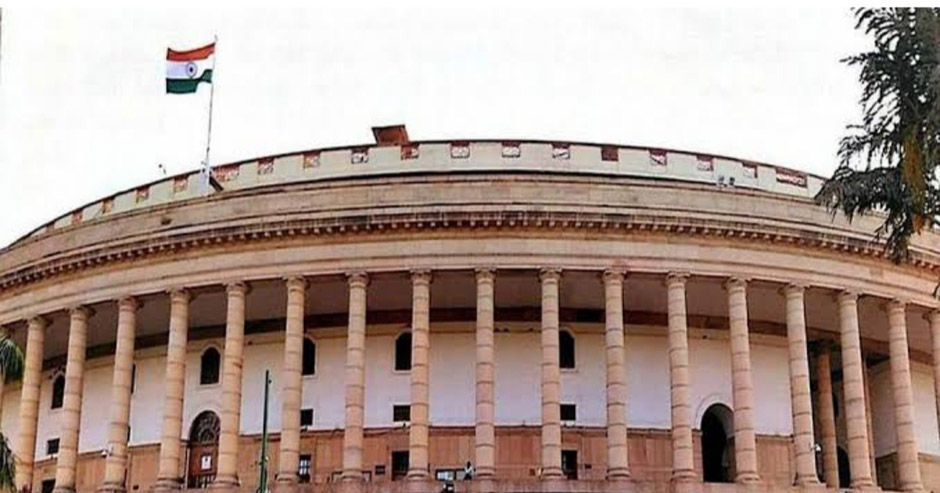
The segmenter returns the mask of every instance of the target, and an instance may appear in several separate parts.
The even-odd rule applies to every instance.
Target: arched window
[[[398,336],[395,341],[395,364],[394,369],[398,371],[407,371],[411,369],[412,363],[412,334],[409,332],[405,332]]]
[[[65,390],[65,376],[60,374],[61,375],[56,376],[53,382],[52,392],[51,409],[58,409],[63,407],[64,394]]]
[[[215,384],[219,382],[220,368],[220,355],[217,349],[210,347],[204,351],[201,357],[200,372],[200,385]]]
[[[303,338],[302,363],[302,375],[314,375],[316,367],[316,344],[311,340],[307,338]]]
[[[575,353],[575,341],[573,335],[567,331],[560,331],[559,336],[559,360],[560,368],[565,369],[574,369],[576,364]]]

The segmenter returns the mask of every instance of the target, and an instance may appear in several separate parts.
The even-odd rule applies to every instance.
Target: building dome
[[[535,141],[413,141],[402,128],[376,130],[376,144],[289,153],[219,166],[212,173],[221,191],[208,193],[198,172],[171,177],[86,204],[0,250],[0,322],[27,354],[24,378],[3,388],[0,426],[18,455],[17,486],[35,491],[139,491],[210,487],[254,492],[260,475],[265,370],[270,370],[268,487],[291,491],[438,491],[449,481],[460,491],[732,491],[747,486],[770,491],[816,484],[940,489],[940,440],[935,389],[940,325],[934,294],[940,266],[940,236],[930,231],[913,239],[910,259],[893,264],[874,235],[881,218],[832,216],[812,200],[824,179],[800,171],[727,157],[620,145]]]

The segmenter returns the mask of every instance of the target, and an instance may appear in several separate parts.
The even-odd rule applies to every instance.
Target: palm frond
[[[0,432],[0,490],[7,491],[15,491],[15,484],[14,480],[15,476],[16,461],[13,453],[5,436]]]
[[[5,381],[17,381],[21,379],[23,374],[24,360],[23,353],[13,340],[13,339],[5,335],[0,335],[0,372]]]

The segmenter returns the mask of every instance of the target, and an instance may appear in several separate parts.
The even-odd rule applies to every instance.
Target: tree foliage
[[[898,262],[907,256],[911,236],[935,224],[940,206],[940,188],[936,174],[940,149],[940,72],[940,9],[912,8],[856,9],[857,27],[873,38],[874,49],[844,59],[843,63],[859,68],[862,93],[859,103],[864,113],[860,124],[848,126],[849,133],[840,142],[838,167],[816,196],[817,202],[824,205],[834,214],[840,211],[850,220],[857,216],[874,212],[884,213],[885,219],[876,232],[879,239],[884,239],[887,252]]]

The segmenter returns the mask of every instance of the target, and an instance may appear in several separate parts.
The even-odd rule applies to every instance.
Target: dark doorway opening
[[[567,479],[574,480],[578,479],[578,452],[575,450],[562,450],[561,462],[562,472]]]
[[[211,411],[204,411],[197,416],[191,427],[188,446],[189,451],[188,479],[187,484],[188,488],[203,489],[208,488],[215,479],[217,467],[218,444],[220,429],[220,421],[217,415]]]
[[[733,416],[731,410],[722,404],[714,404],[707,409],[703,415],[701,425],[701,431],[703,470],[703,478],[705,482],[729,483],[733,481],[733,444],[732,440],[733,426]]]
[[[849,458],[847,453],[843,448],[839,447],[837,450],[837,458],[839,482],[839,488],[850,488],[851,479]]]
[[[402,479],[406,477],[409,469],[409,451],[405,450],[405,451],[391,451],[392,469],[392,479],[393,481]]]

